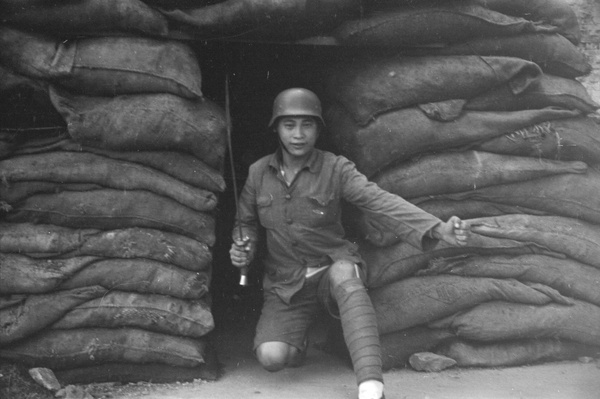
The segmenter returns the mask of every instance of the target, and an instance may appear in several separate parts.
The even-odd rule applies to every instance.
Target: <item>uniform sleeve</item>
[[[256,203],[256,174],[251,166],[248,177],[241,192],[238,203],[237,211],[237,215],[232,233],[232,239],[239,239],[239,232],[241,227],[243,237],[246,236],[253,242],[258,241],[258,227],[259,223],[258,219]]]
[[[359,172],[353,163],[341,156],[341,162],[340,167],[341,171],[342,197],[347,201],[358,207],[364,212],[394,233],[404,241],[424,251],[432,249],[439,241],[432,238],[431,231],[436,225],[443,223],[440,219],[424,211],[401,197],[386,191],[367,179],[365,175]]]

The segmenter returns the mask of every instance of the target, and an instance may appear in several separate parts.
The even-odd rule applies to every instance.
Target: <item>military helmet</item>
[[[307,89],[301,88],[291,88],[280,92],[275,99],[273,105],[273,111],[271,119],[269,123],[269,127],[273,126],[278,118],[285,116],[311,116],[316,118],[324,125],[325,125],[322,114],[321,102],[315,93]]]

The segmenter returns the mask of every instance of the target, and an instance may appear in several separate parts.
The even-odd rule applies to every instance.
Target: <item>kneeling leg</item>
[[[286,367],[296,367],[302,364],[303,357],[301,351],[293,346],[283,342],[273,341],[275,342],[266,342],[258,346],[256,350],[256,355],[259,362],[265,369],[272,372],[279,371]]]

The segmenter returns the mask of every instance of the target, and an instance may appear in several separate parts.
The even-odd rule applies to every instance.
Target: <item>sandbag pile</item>
[[[226,188],[222,172],[227,128],[223,109],[202,94],[200,66],[196,55],[186,43],[156,38],[167,34],[166,18],[139,0],[88,1],[48,5],[11,6],[12,2],[1,2],[6,9],[0,29],[1,92],[18,99],[36,99],[29,113],[49,116],[42,118],[9,118],[2,123],[0,144],[0,275],[0,357],[34,367],[50,367],[63,384],[109,381],[147,381],[162,382],[216,378],[218,365],[207,335],[214,327],[209,288],[211,280],[217,197]]]
[[[468,222],[473,232],[467,247],[456,248],[440,243],[432,252],[422,252],[399,241],[390,228],[364,212],[358,222],[347,220],[363,241],[359,247],[367,265],[371,299],[377,313],[385,368],[404,366],[416,352],[431,352],[450,357],[459,366],[504,366],[598,355],[600,348],[600,262],[600,179],[600,127],[589,115],[599,108],[576,78],[590,72],[590,66],[577,48],[578,24],[573,12],[562,1],[497,1],[461,1],[413,4],[379,1],[366,4],[363,18],[346,21],[333,33],[339,44],[366,49],[380,48],[333,66],[326,82],[327,104],[326,123],[339,151],[382,188],[401,196],[444,220],[455,214]]]

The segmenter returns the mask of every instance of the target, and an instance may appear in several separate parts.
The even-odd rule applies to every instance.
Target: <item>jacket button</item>
[[[286,194],[285,197],[286,200],[290,200],[292,198],[290,194]]]
[[[290,218],[289,218],[284,221],[288,224],[292,224],[293,222],[294,221]]]

